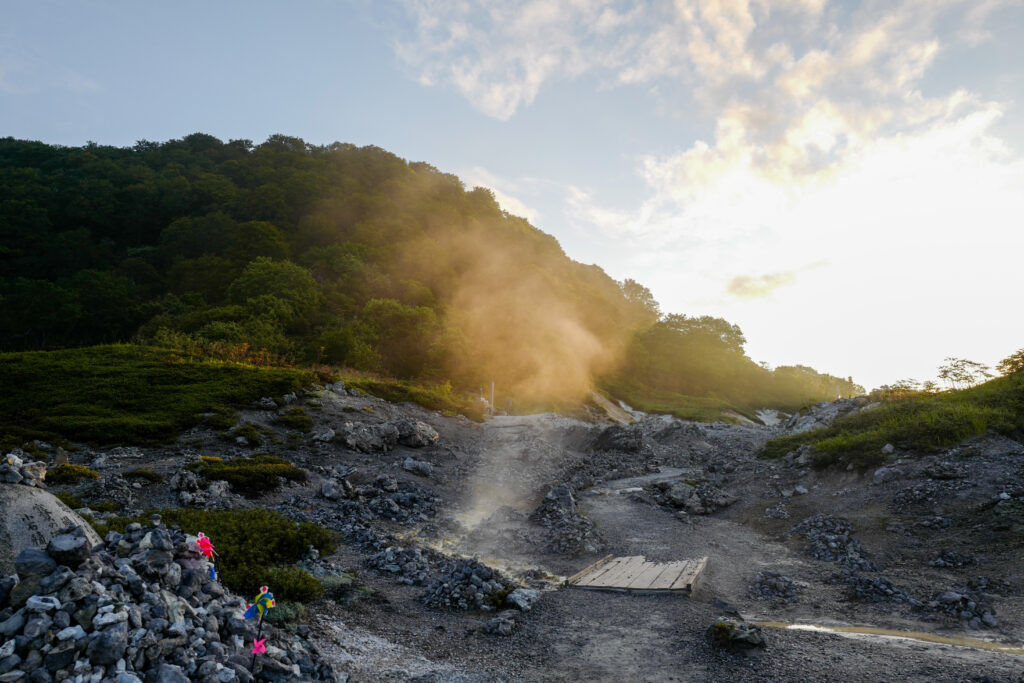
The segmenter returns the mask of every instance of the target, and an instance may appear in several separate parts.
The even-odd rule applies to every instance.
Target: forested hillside
[[[164,143],[142,141],[130,148],[97,146],[63,147],[7,138],[0,141],[0,350],[48,349],[133,340],[164,346],[243,347],[302,363],[336,364],[402,378],[442,381],[473,391],[493,379],[507,396],[527,401],[583,397],[596,381],[614,394],[671,403],[682,397],[717,399],[741,406],[792,405],[858,391],[853,383],[800,366],[767,370],[744,356],[742,331],[722,319],[661,313],[649,290],[632,281],[617,283],[600,268],[571,261],[553,237],[502,211],[488,189],[467,190],[459,180],[424,163],[407,162],[379,148],[341,144],[314,147],[296,138],[275,135],[260,145],[197,134]]]

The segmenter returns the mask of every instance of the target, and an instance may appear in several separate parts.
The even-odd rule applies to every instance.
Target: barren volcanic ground
[[[990,435],[937,454],[894,453],[881,471],[813,470],[797,453],[777,462],[757,458],[765,440],[807,423],[808,416],[777,427],[689,423],[660,416],[642,416],[629,427],[543,415],[494,417],[483,425],[361,395],[336,385],[294,397],[315,420],[301,441],[273,423],[279,409],[252,408],[241,419],[264,428],[262,447],[227,442],[211,431],[194,431],[163,449],[78,450],[71,457],[104,475],[95,488],[132,509],[190,504],[209,508],[263,506],[334,529],[345,536],[335,556],[310,561],[316,573],[355,569],[368,590],[360,600],[319,600],[308,608],[306,625],[336,667],[354,681],[1023,681],[1024,655],[916,639],[763,627],[766,648],[734,649],[712,647],[707,631],[718,617],[790,624],[866,626],[1011,644],[1024,643],[1024,446]],[[602,592],[562,587],[561,580],[608,554],[643,555],[654,562],[708,557],[706,569],[693,595]],[[258,499],[208,494],[178,474],[191,456],[240,456],[257,450],[286,458],[311,473],[307,484],[289,484]],[[125,480],[119,473],[147,464],[174,486]],[[528,588],[516,608],[509,579]],[[815,408],[823,421],[836,413],[836,405]],[[862,409],[846,401],[841,410]]]

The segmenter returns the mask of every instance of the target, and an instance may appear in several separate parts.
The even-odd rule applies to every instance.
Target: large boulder
[[[90,546],[100,544],[102,540],[86,521],[51,494],[42,489],[16,485],[0,485],[0,577],[15,573],[15,560],[25,548],[46,548],[54,538],[70,526],[80,525]]]
[[[400,443],[406,446],[415,448],[428,446],[434,444],[439,438],[437,431],[431,426],[421,421],[408,418],[404,418],[396,421],[394,424],[398,431]]]

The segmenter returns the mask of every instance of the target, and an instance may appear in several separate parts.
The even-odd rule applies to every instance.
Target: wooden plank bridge
[[[687,560],[664,563],[649,562],[642,556],[616,557],[608,555],[565,580],[567,586],[585,589],[639,592],[678,592],[691,593],[707,563],[707,557],[694,560]]]

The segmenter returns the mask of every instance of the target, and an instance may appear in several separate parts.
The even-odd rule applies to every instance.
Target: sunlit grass
[[[17,445],[35,438],[50,441],[72,440],[99,444],[154,444],[168,441],[184,429],[204,423],[222,430],[234,424],[234,409],[263,396],[280,396],[312,382],[315,376],[309,371],[287,368],[258,367],[249,364],[218,360],[187,359],[172,350],[130,345],[112,345],[44,352],[0,353],[0,438],[8,445]]]
[[[992,430],[999,433],[1018,436],[1024,433],[1024,373],[996,379],[971,389],[888,401],[879,406],[839,420],[827,427],[768,441],[766,457],[780,457],[802,445],[814,446],[813,462],[822,467],[835,463],[850,463],[860,467],[878,465],[887,458],[880,450],[887,444],[910,451],[925,453],[952,446],[967,438]]]
[[[743,409],[718,398],[700,397],[689,396],[651,388],[642,384],[619,378],[607,378],[601,381],[600,388],[616,399],[621,399],[633,408],[646,412],[673,415],[682,419],[704,422],[736,422],[735,418],[727,413],[734,412],[749,418],[749,412]]]

